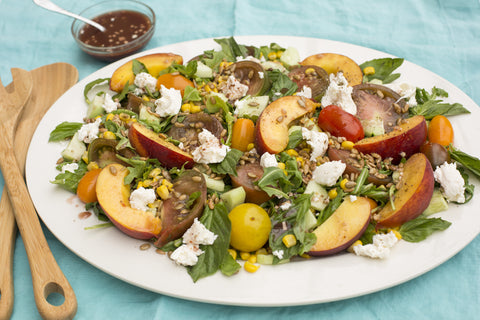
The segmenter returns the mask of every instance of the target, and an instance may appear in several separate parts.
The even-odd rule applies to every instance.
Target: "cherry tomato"
[[[248,145],[254,142],[255,136],[255,126],[253,121],[249,119],[241,118],[234,123],[232,131],[232,136],[231,147],[239,150],[244,152],[248,150]]]
[[[244,203],[237,206],[230,212],[228,216],[231,222],[231,232],[230,243],[232,247],[240,251],[249,252],[255,251],[263,247],[263,246],[268,240],[271,229],[271,222],[268,213],[261,207],[255,204],[249,203]]]
[[[86,173],[81,179],[78,184],[77,191],[77,195],[82,202],[86,203],[97,202],[96,187],[96,182],[99,175],[102,169],[98,169],[94,169]]]
[[[318,124],[321,129],[328,132],[334,136],[339,137],[345,137],[348,141],[356,142],[364,138],[364,132],[360,120],[353,115],[345,111],[339,107],[335,105],[329,105],[322,109],[319,114],[318,119]]]
[[[441,115],[436,115],[438,116],[433,117],[429,124],[427,137],[430,142],[437,143],[445,147],[452,143],[453,143],[454,135],[453,128],[449,120],[445,116]]]
[[[176,73],[167,73],[158,77],[156,87],[158,89],[160,89],[161,85],[163,85],[167,88],[173,88],[181,91],[182,96],[184,95],[184,91],[187,86],[195,87],[192,81],[181,75]]]
[[[429,142],[424,143],[420,148],[420,152],[422,152],[427,158],[431,164],[434,170],[435,170],[436,167],[441,165],[446,162],[450,162],[451,160],[450,155],[445,147],[437,143]]]

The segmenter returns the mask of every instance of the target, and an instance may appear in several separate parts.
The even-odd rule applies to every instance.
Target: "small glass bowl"
[[[105,14],[116,11],[133,11],[145,15],[150,21],[150,28],[143,34],[122,44],[111,46],[96,46],[88,44],[79,39],[85,28],[91,28],[80,20],[74,20],[71,27],[72,34],[79,47],[88,54],[98,59],[106,61],[114,61],[126,56],[131,55],[145,46],[153,36],[155,28],[155,12],[148,6],[140,2],[132,0],[113,0],[98,3],[89,7],[80,13],[80,15],[93,20],[98,17]],[[107,27],[107,32],[113,32],[106,26],[103,27]]]

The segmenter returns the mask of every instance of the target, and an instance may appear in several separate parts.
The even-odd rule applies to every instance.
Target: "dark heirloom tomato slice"
[[[198,133],[202,131],[203,127],[209,131],[218,138],[221,139],[221,134],[224,129],[222,125],[218,119],[208,114],[201,112],[202,113],[187,114],[182,122],[183,126],[172,126],[166,134],[176,140],[179,140],[184,137],[191,147],[197,146],[198,138]]]
[[[439,166],[446,162],[450,162],[451,160],[449,153],[445,147],[437,143],[427,142],[420,147],[420,152],[424,154],[427,158],[431,164],[434,170]]]
[[[258,181],[263,175],[263,168],[260,164],[256,163],[248,163],[244,165],[240,165],[236,167],[237,175],[238,176],[230,175],[232,182],[232,186],[237,187],[242,186],[246,193],[246,201],[244,202],[259,204],[269,200],[271,198],[266,192],[262,190],[256,189],[254,182]]]
[[[171,241],[180,238],[193,223],[195,218],[199,218],[202,213],[206,201],[207,191],[206,183],[202,173],[190,169],[175,180],[173,190],[171,193],[171,197],[164,201],[161,217],[162,223],[162,229],[154,245],[160,248]],[[187,209],[187,202],[189,202],[189,197],[196,192],[200,192],[200,194],[191,205]],[[186,194],[187,197],[181,196]]]
[[[339,107],[335,105],[329,105],[322,109],[319,114],[318,119],[318,124],[321,129],[328,132],[334,136],[339,137],[345,137],[348,141],[356,142],[364,138],[364,133],[362,125],[358,119],[353,115],[345,111]]]
[[[264,94],[267,90],[269,86],[268,76],[264,69],[262,65],[256,62],[252,61],[238,61],[231,66],[226,70],[233,70],[234,77],[243,84],[248,85],[249,88],[247,92],[248,95],[256,96]]]
[[[322,68],[317,66],[309,65],[297,67],[290,71],[288,75],[290,79],[296,83],[298,87],[297,91],[301,91],[305,85],[312,90],[312,96],[315,100],[319,101],[326,91],[330,83],[328,73]]]
[[[88,147],[88,158],[89,162],[96,162],[101,169],[111,163],[118,163],[123,165],[127,165],[124,162],[116,157],[117,154],[127,158],[130,158],[137,154],[131,150],[126,148],[125,149],[117,150],[116,147],[118,143],[118,140],[113,139],[97,138],[90,143]]]

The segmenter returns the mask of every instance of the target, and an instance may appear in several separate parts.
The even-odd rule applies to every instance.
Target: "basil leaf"
[[[437,231],[442,231],[448,228],[451,224],[451,223],[440,218],[426,218],[421,216],[417,218],[409,221],[405,223],[400,227],[399,232],[404,240],[410,242],[419,242],[424,240],[434,232]]]
[[[49,142],[55,142],[62,141],[69,138],[73,137],[74,134],[81,128],[83,124],[82,123],[74,122],[67,122],[65,121],[56,126],[56,127],[50,134],[49,138]]]
[[[432,93],[430,94],[424,89],[416,88],[416,97],[417,105],[409,108],[409,113],[412,115],[420,115],[424,116],[427,120],[431,119],[437,115],[451,116],[461,114],[470,113],[462,104],[456,103],[451,104],[443,102],[441,99],[437,99],[437,97],[443,98],[448,97],[448,93],[445,90],[435,87],[432,88]]]
[[[98,202],[91,202],[93,203],[88,203],[85,205],[85,209],[93,211],[93,212],[97,217],[100,221],[110,221],[108,217],[106,215],[102,208],[99,204]]]
[[[477,158],[459,150],[454,148],[453,146],[449,146],[451,147],[447,148],[451,158],[459,163],[467,169],[469,170],[477,176],[477,178],[480,178],[480,159]]]
[[[218,39],[214,39],[222,48],[222,50],[229,59],[229,61],[235,62],[237,57],[246,57],[247,55],[247,50],[245,46],[243,45],[239,45],[234,38],[235,37],[229,37],[231,38]]]
[[[292,81],[289,77],[278,70],[267,70],[268,75],[268,79],[272,80],[272,84],[269,95],[272,102],[279,98],[285,96],[293,95],[297,91],[298,87],[296,83]]]
[[[133,59],[132,62],[132,70],[134,75],[138,75],[138,74],[143,72],[145,73],[149,73],[148,70],[145,65],[141,62],[135,59]]]
[[[89,93],[91,89],[97,85],[110,80],[110,78],[99,78],[87,84],[84,89],[84,92],[83,92],[85,100],[87,104],[90,104],[91,102],[88,97],[88,93]]]
[[[288,179],[283,170],[277,167],[266,167],[262,176],[256,183],[259,188],[266,192],[269,196],[273,196],[273,195],[288,199],[289,197],[280,187],[281,183],[289,184],[290,183]]]
[[[214,173],[219,174],[231,174],[235,176],[237,175],[236,168],[238,162],[243,154],[243,152],[239,150],[233,148],[228,151],[226,156],[223,161],[217,164],[209,164],[209,166]]]
[[[73,172],[67,171],[63,173],[59,173],[51,183],[58,185],[64,189],[73,193],[76,193],[79,181],[84,176],[87,171],[87,165],[83,162],[79,162],[78,165],[79,165],[78,169]],[[70,162],[65,162],[57,166],[57,170],[61,171],[63,166]]]
[[[199,89],[194,88],[190,86],[187,86],[185,89],[183,99],[185,101],[201,101],[202,99],[202,98],[198,90]]]
[[[220,266],[220,270],[224,275],[229,276],[236,274],[241,267],[241,266],[230,254],[226,254]]]
[[[379,59],[374,59],[363,63],[359,66],[363,71],[367,67],[372,67],[375,69],[375,73],[371,75],[364,75],[364,79],[368,82],[375,79],[381,80],[383,84],[390,83],[397,79],[400,75],[399,73],[393,74],[391,73],[403,64],[404,59],[400,58],[381,58]]]

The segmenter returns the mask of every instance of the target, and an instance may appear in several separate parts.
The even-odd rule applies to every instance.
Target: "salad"
[[[473,197],[473,185],[469,184],[467,172],[479,175],[479,160],[453,147],[453,129],[447,117],[469,112],[462,105],[443,102],[449,94],[440,88],[416,88],[398,81],[401,74],[394,73],[404,60],[397,58],[380,58],[358,64],[348,57],[326,52],[301,59],[295,48],[284,48],[275,43],[259,47],[238,44],[233,38],[216,39],[221,49],[208,50],[186,63],[178,54],[162,53],[140,57],[121,66],[108,78],[97,79],[85,87],[86,114],[84,122],[63,122],[50,134],[50,141],[69,141],[57,164],[59,173],[52,182],[76,194],[104,223],[95,227],[115,226],[131,237],[148,240],[177,263],[185,266],[194,281],[217,272],[232,275],[238,272],[242,263],[246,271],[255,272],[261,264],[276,264],[345,252],[380,259],[388,256],[389,250],[398,241],[420,242],[434,232],[448,228],[449,222],[429,215],[449,208],[449,203],[466,203]]]

